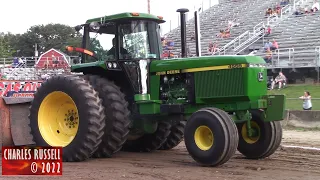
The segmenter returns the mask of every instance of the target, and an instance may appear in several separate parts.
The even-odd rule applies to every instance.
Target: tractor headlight
[[[106,65],[108,65],[108,68],[112,68],[112,63],[110,62]]]
[[[117,64],[115,63],[112,64],[113,68],[117,68]]]

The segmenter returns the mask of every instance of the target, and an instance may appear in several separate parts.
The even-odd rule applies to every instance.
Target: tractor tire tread
[[[101,158],[112,157],[112,155],[120,150],[125,142],[129,133],[129,128],[130,120],[129,118],[130,112],[128,109],[128,103],[125,99],[125,95],[121,91],[119,87],[112,82],[100,76],[96,75],[85,75],[85,79],[90,82],[90,83],[95,89],[99,94],[99,96],[102,100],[102,104],[105,109],[104,113],[106,116],[105,120],[106,126],[104,129],[104,135],[101,143],[99,147],[95,153],[94,153],[93,157],[97,158]]]

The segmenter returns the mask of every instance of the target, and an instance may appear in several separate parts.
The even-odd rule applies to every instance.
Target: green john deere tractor
[[[169,150],[176,146],[184,139],[187,150],[194,160],[203,165],[212,166],[218,166],[228,161],[234,154],[237,149],[245,156],[252,159],[265,158],[274,153],[281,143],[282,133],[280,122],[284,117],[284,111],[285,97],[281,95],[268,96],[266,87],[267,73],[264,67],[265,63],[262,58],[253,56],[238,56],[186,57],[186,30],[185,13],[189,11],[185,9],[179,9],[181,16],[181,36],[182,58],[161,60],[160,24],[165,22],[162,17],[141,13],[122,13],[88,20],[85,24],[77,26],[76,30],[83,31],[83,40],[82,47],[66,47],[70,51],[80,52],[79,63],[72,66],[72,72],[77,72],[81,75],[61,76],[55,76],[43,83],[36,93],[30,109],[30,127],[34,142],[40,146],[63,146],[63,161],[83,161],[91,157],[110,157],[118,151],[147,152],[158,150]],[[97,39],[110,41],[109,51],[101,49]],[[199,54],[199,38],[197,33],[197,51]]]

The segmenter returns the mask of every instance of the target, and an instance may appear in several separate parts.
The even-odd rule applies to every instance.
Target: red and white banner
[[[62,175],[62,147],[18,147],[2,147],[2,175]]]

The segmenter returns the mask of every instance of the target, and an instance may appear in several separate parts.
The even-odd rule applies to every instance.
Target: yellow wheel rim
[[[251,123],[251,128],[255,129],[258,133],[258,135],[254,137],[250,137],[248,136],[247,123],[244,123],[241,130],[241,133],[244,140],[246,142],[249,144],[253,144],[257,142],[260,138],[260,129],[259,125],[255,122],[254,121],[250,121]]]
[[[43,139],[51,146],[60,146],[64,147],[71,143],[75,137],[77,133],[79,125],[79,115],[77,107],[75,103],[70,96],[63,92],[59,91],[55,91],[47,95],[42,102],[39,109],[38,114],[38,127]]]
[[[213,146],[214,142],[214,136],[212,132],[209,127],[205,126],[199,126],[196,130],[194,136],[195,142],[199,149],[200,149],[204,151],[208,150]]]

